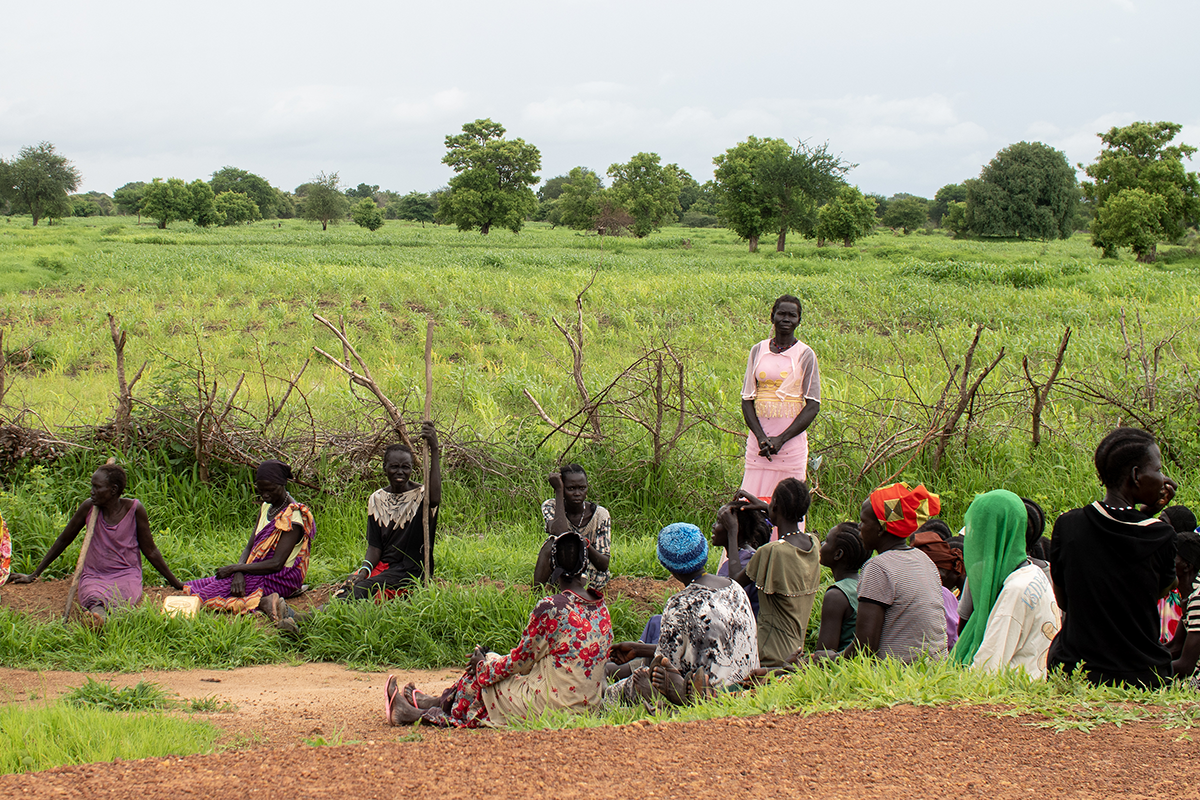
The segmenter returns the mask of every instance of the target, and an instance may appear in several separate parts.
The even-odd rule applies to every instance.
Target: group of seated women
[[[975,496],[958,537],[939,518],[941,499],[924,487],[899,483],[873,490],[861,505],[858,520],[837,524],[822,538],[804,525],[811,498],[802,480],[780,480],[767,504],[742,490],[716,512],[710,538],[688,522],[668,525],[657,536],[657,560],[682,585],[636,642],[615,643],[602,591],[611,573],[611,519],[606,509],[587,500],[587,477],[578,465],[568,465],[548,477],[555,494],[541,509],[547,537],[536,556],[535,583],[554,590],[536,605],[519,644],[506,655],[476,648],[460,678],[437,695],[389,679],[385,693],[386,719],[393,725],[417,723],[462,727],[493,725],[551,709],[585,710],[603,704],[671,705],[753,685],[772,676],[862,654],[905,661],[948,658],[976,670],[1018,669],[1034,680],[1057,667],[1093,682],[1159,686],[1173,676],[1190,677],[1200,660],[1200,534],[1171,525],[1196,526],[1188,511],[1168,506],[1178,487],[1162,474],[1162,456],[1150,433],[1119,427],[1102,440],[1094,456],[1105,498],[1057,518],[1047,551],[1041,506],[1001,488]],[[14,583],[32,582],[87,526],[92,542],[79,579],[78,602],[99,624],[111,607],[139,600],[142,553],[173,587],[202,598],[204,608],[288,618],[286,598],[301,589],[316,531],[311,511],[287,492],[290,469],[279,461],[266,461],[256,471],[256,486],[262,502],[254,529],[237,563],[219,568],[214,576],[181,584],[155,547],[145,510],[137,500],[125,498],[126,474],[114,464],[96,470],[91,493],[31,575],[11,575]],[[433,458],[427,486],[412,482],[413,452],[395,445],[383,455],[387,484],[369,499],[366,559],[339,594],[348,599],[403,593],[424,571],[424,534],[420,508],[428,491],[432,540],[441,491],[436,433],[428,423],[421,433]],[[824,565],[830,571],[813,642],[808,633]],[[724,555],[717,573],[709,573],[710,540]]]

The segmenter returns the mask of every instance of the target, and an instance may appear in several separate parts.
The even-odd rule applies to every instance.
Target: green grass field
[[[464,234],[442,227],[389,222],[379,231],[287,221],[206,231],[180,222],[163,232],[129,218],[71,219],[49,227],[13,217],[0,227],[0,325],[11,364],[2,416],[78,439],[78,427],[104,422],[113,412],[115,381],[106,312],[115,314],[129,333],[128,372],[149,363],[134,396],[159,403],[184,390],[200,351],[223,395],[246,372],[240,400],[257,415],[318,346],[339,355],[341,346],[312,316],[344,317],[350,337],[390,397],[415,421],[421,409],[425,320],[435,319],[434,416],[448,444],[446,490],[436,555],[441,579],[466,587],[483,578],[527,584],[541,532],[536,504],[548,492],[544,476],[566,450],[589,469],[593,498],[613,511],[615,572],[666,577],[653,558],[653,535],[664,523],[688,519],[707,529],[717,505],[737,487],[744,443],[738,401],[747,348],[767,334],[770,302],[785,291],[805,300],[801,335],[821,358],[823,404],[811,436],[820,493],[809,516],[818,531],[854,515],[865,493],[892,473],[941,493],[946,521],[956,528],[974,493],[1002,487],[1039,500],[1052,515],[1098,496],[1090,453],[1105,431],[1130,415],[1055,388],[1044,416],[1048,438],[1032,449],[1022,357],[1035,375],[1047,372],[1065,325],[1074,330],[1060,380],[1097,375],[1137,405],[1176,403],[1187,412],[1162,423],[1177,459],[1166,467],[1183,487],[1178,502],[1200,504],[1196,404],[1200,259],[1188,247],[1163,247],[1158,265],[1102,260],[1083,234],[1061,242],[955,241],[943,235],[877,233],[853,248],[825,247],[793,236],[786,252],[746,253],[746,245],[726,230],[671,228],[642,240],[600,238],[534,224],[521,233]],[[155,641],[167,622],[138,611],[125,624],[137,646],[94,648],[77,635],[0,616],[0,662],[122,669],[136,662],[183,666],[316,657],[361,665],[457,663],[479,631],[455,631],[471,600],[504,605],[504,624],[518,627],[532,600],[526,594],[484,587],[458,605],[455,589],[436,589],[403,651],[353,636],[355,626],[399,623],[400,611],[338,611],[299,649],[271,643],[235,625],[196,628],[167,639],[221,639],[220,645]],[[203,576],[234,559],[244,543],[256,504],[246,468],[215,465],[211,483],[200,482],[193,455],[181,446],[143,445],[119,455],[131,472],[130,494],[145,502],[159,546],[181,579]],[[537,448],[549,427],[534,415],[526,390],[557,420],[578,410],[569,350],[552,320],[573,324],[575,295],[595,276],[584,302],[585,381],[597,393],[646,348],[666,342],[687,359],[687,385],[696,411],[707,415],[657,467],[646,439],[631,422],[605,419],[607,442],[594,444],[557,434]],[[86,492],[87,476],[112,450],[95,441],[49,465],[15,464],[2,477],[0,508],[14,534],[14,570],[30,571]],[[292,459],[323,491],[295,490],[315,511],[319,533],[308,580],[319,584],[342,577],[362,559],[366,496],[382,479],[347,469],[336,446]],[[1004,347],[1006,353],[936,471],[927,457],[886,459],[860,476],[862,463],[880,442],[923,420],[915,395],[933,405],[947,377],[938,342],[951,362],[960,361],[978,323],[985,325],[975,371]],[[351,393],[341,372],[315,357],[299,385],[314,425],[325,434],[372,430],[381,415],[366,391]],[[1138,356],[1174,335],[1158,352],[1158,371],[1148,388]],[[643,620],[627,607],[613,609],[619,630],[637,632]],[[73,547],[48,574],[70,574]],[[24,641],[32,636],[46,645],[35,653]]]

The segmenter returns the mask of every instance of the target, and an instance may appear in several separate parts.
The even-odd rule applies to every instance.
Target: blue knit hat
[[[706,564],[708,555],[708,541],[697,526],[687,523],[674,523],[663,528],[658,535],[657,544],[657,558],[666,569],[674,574],[687,575],[697,572]]]

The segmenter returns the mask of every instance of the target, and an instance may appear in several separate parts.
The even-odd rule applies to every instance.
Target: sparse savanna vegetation
[[[425,321],[434,319],[433,415],[445,444],[446,479],[433,585],[382,605],[333,603],[292,641],[243,619],[169,619],[150,607],[114,614],[102,633],[0,610],[0,663],[11,667],[122,671],[234,666],[299,659],[336,661],[361,668],[454,666],[480,641],[497,650],[513,645],[536,598],[527,587],[541,533],[536,504],[548,493],[544,475],[562,458],[586,465],[595,499],[613,512],[613,567],[618,574],[666,579],[654,556],[654,533],[665,523],[687,519],[708,528],[715,508],[739,483],[744,438],[737,404],[747,348],[768,334],[769,304],[785,291],[804,299],[800,336],[819,353],[823,407],[811,433],[816,502],[809,518],[819,532],[850,516],[872,486],[892,478],[924,483],[943,497],[943,516],[955,528],[975,493],[1002,486],[1039,501],[1052,515],[1097,497],[1091,452],[1104,430],[1122,421],[1155,430],[1186,505],[1197,503],[1200,257],[1189,243],[1159,246],[1155,264],[1101,258],[1085,235],[1044,241],[871,233],[842,248],[790,237],[783,251],[750,252],[728,229],[667,227],[642,239],[602,236],[536,223],[486,236],[387,219],[378,230],[274,220],[223,227],[70,217],[49,228],[14,216],[0,228],[0,328],[6,365],[0,407],[1,509],[14,537],[14,571],[30,571],[86,493],[86,478],[104,458],[115,454],[130,471],[130,494],[143,500],[164,558],[183,580],[208,574],[240,552],[255,502],[248,464],[262,457],[284,456],[299,473],[295,494],[315,508],[318,533],[308,582],[321,585],[343,578],[362,559],[365,497],[380,482],[376,455],[395,433],[377,398],[313,348],[344,358],[343,345],[315,314],[341,329],[412,432],[422,412]],[[684,712],[698,716],[901,702],[978,702],[1034,710],[1059,727],[1095,725],[1123,712],[1191,726],[1195,710],[1177,689],[1111,695],[1066,679],[1029,687],[1012,678],[980,679],[949,664],[905,667],[855,662]],[[116,432],[115,330],[123,330],[126,378],[147,366],[132,389],[127,428]],[[618,638],[637,638],[649,610],[618,595],[610,603]],[[531,720],[538,727],[625,721],[646,712],[627,710],[601,717]],[[69,575],[78,544],[57,561],[46,577]]]

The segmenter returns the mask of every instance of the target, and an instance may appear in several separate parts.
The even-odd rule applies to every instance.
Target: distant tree
[[[984,236],[1015,236],[1045,240],[1068,237],[1073,233],[1078,201],[1077,182],[1074,171],[1064,154],[1040,142],[1020,142],[1002,149],[981,172],[979,179],[966,181],[966,225],[973,234]]]
[[[929,217],[935,226],[941,226],[943,217],[950,202],[965,202],[967,196],[966,187],[961,184],[947,184],[939,189],[935,194],[933,201],[929,203],[928,210]]]
[[[595,176],[597,187],[603,185],[599,177],[592,170],[582,167],[578,167],[571,170],[569,174],[556,176],[545,181],[536,193],[538,200],[538,207],[533,215],[533,219],[541,221],[547,221],[556,226],[560,224],[569,224],[563,220],[564,207],[561,201],[564,188],[571,179],[571,175],[580,170]],[[590,227],[590,222],[584,228]]]
[[[159,228],[164,229],[172,222],[191,218],[192,194],[188,186],[181,178],[171,178],[165,181],[160,178],[155,178],[145,189],[141,213],[156,221]]]
[[[125,215],[136,214],[140,223],[145,191],[148,184],[140,181],[136,182],[129,182],[113,192],[113,200],[119,212]]]
[[[866,196],[876,200],[876,217],[881,222],[887,211],[889,204],[888,198],[878,193],[871,193],[864,196]]]
[[[640,239],[660,228],[667,219],[675,219],[678,212],[680,187],[679,168],[675,164],[661,165],[658,153],[637,153],[627,164],[611,164],[607,173],[613,180],[610,195],[613,204],[625,210],[633,218],[632,233]]]
[[[677,170],[681,185],[679,197],[680,216],[690,210],[695,203],[700,199],[702,192],[702,187],[693,177],[690,173],[681,168]]]
[[[276,217],[283,219],[289,219],[296,216],[296,208],[295,197],[290,193],[279,189],[275,189],[275,193],[274,212]]]
[[[900,227],[907,236],[911,231],[925,226],[928,219],[928,202],[922,198],[907,196],[897,199],[894,195],[888,204],[888,210],[882,221],[883,225],[895,229]]]
[[[818,206],[832,199],[844,183],[843,175],[855,166],[828,152],[828,143],[814,148],[801,141],[794,149],[784,139],[760,139],[752,137],[714,158],[719,215],[739,236],[749,241],[751,253],[756,250],[760,236],[771,230],[777,231],[777,251],[784,251],[788,231],[796,231],[808,236],[815,235]]]
[[[354,205],[351,211],[351,217],[356,224],[374,232],[384,225],[383,213],[372,198],[364,198]]]
[[[190,219],[199,227],[207,227],[224,224],[224,214],[216,209],[214,192],[210,184],[198,178],[187,186],[191,197]]]
[[[603,187],[599,176],[588,168],[576,167],[571,170],[561,188],[559,197],[552,201],[556,204],[559,216],[559,223],[575,230],[586,230],[594,228],[595,222],[601,211],[601,201],[603,194]]]
[[[71,216],[78,217],[83,217],[100,216],[100,211],[99,206],[82,195],[78,194],[69,196],[69,200],[71,204]]]
[[[258,208],[260,215],[264,218],[283,215],[278,212],[278,200],[279,192],[265,179],[260,176],[242,169],[231,166],[226,166],[212,174],[211,185],[214,193],[218,195],[227,192],[237,192],[249,196]]]
[[[819,209],[816,233],[820,243],[827,239],[842,239],[844,247],[850,247],[857,240],[868,234],[875,228],[876,222],[875,211],[876,201],[870,197],[864,197],[856,187],[844,186],[834,199]]]
[[[710,216],[716,217],[718,213],[717,190],[715,181],[709,180],[700,186],[700,190],[696,199],[689,208],[688,211]]]
[[[113,200],[107,194],[95,191],[82,194],[70,195],[70,200],[72,208],[72,216],[80,217],[103,216],[110,216],[114,210]]]
[[[619,236],[624,234],[635,224],[635,220],[629,212],[622,207],[614,204],[607,196],[601,203],[600,212],[595,221],[596,230],[601,235]]]
[[[256,221],[262,218],[257,204],[247,195],[241,192],[227,191],[215,196],[214,202],[217,213],[223,215],[223,225],[229,226]]]
[[[67,195],[76,190],[81,180],[81,173],[68,159],[56,153],[54,144],[44,141],[35,146],[27,146],[21,149],[16,158],[8,162],[0,161],[0,198],[12,203],[13,211],[30,213],[34,227],[42,217],[61,218],[71,213],[72,204]]]
[[[322,172],[317,175],[312,182],[297,188],[297,194],[301,194],[300,190],[304,188],[303,217],[308,220],[321,222],[323,232],[331,221],[335,223],[346,216],[350,204],[340,189],[340,180],[337,172],[326,174]]]
[[[1118,246],[1129,246],[1141,261],[1150,262],[1154,260],[1156,244],[1166,238],[1163,221],[1168,213],[1168,201],[1164,196],[1150,193],[1140,188],[1122,190],[1108,199],[1106,203],[1098,210],[1093,229],[1102,230],[1106,242],[1111,242]]]
[[[442,161],[458,173],[449,181],[449,193],[440,202],[438,218],[455,224],[462,231],[477,229],[485,236],[493,226],[505,227],[516,233],[520,231],[526,219],[537,208],[537,200],[531,186],[538,182],[537,171],[540,167],[540,151],[522,139],[504,139],[505,127],[489,119],[480,119],[463,125],[461,134],[445,137],[448,152]]]
[[[429,194],[413,191],[397,200],[392,206],[397,219],[419,222],[423,225],[428,222],[433,222],[437,204]]]
[[[569,179],[568,175],[561,175],[545,180],[535,193],[539,202],[552,201],[556,199],[562,194],[563,186]]]
[[[351,199],[374,199],[375,195],[380,189],[379,185],[370,185],[363,183],[359,183],[356,188],[346,190],[345,195]]]
[[[966,213],[967,205],[965,201],[956,201],[948,203],[945,211],[942,217],[942,227],[951,232],[954,238],[958,238],[961,234],[967,230],[967,224]]]
[[[1183,126],[1170,122],[1136,122],[1128,126],[1112,128],[1100,136],[1103,146],[1096,162],[1083,169],[1092,180],[1083,183],[1083,192],[1096,214],[1091,228],[1093,245],[1103,249],[1105,256],[1115,256],[1118,247],[1130,246],[1139,261],[1148,263],[1156,260],[1157,242],[1175,240],[1190,226],[1200,221],[1200,182],[1195,172],[1186,172],[1183,158],[1190,158],[1198,150],[1189,144],[1169,145]],[[1124,194],[1114,210],[1106,210]],[[1142,194],[1131,194],[1138,189]]]

